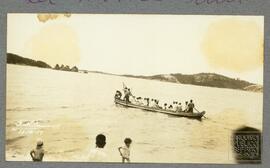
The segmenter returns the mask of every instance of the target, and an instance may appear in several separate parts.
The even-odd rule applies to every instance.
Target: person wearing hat
[[[30,151],[30,155],[33,161],[36,162],[42,162],[44,155],[45,151],[44,153],[43,145],[43,141],[42,140],[38,140],[37,143],[36,148]]]

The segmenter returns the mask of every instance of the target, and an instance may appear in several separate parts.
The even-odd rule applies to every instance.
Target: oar
[[[199,111],[194,107],[195,110],[199,113],[201,112]]]
[[[201,112],[199,111],[194,107],[195,110],[199,113]],[[203,115],[202,117],[206,118],[208,118]]]
[[[124,89],[126,86],[124,82],[122,82],[123,86]]]

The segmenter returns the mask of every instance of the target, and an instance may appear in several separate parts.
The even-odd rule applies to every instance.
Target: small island
[[[63,65],[63,63],[60,67],[59,64],[56,64],[54,68],[55,70],[68,71],[75,72],[79,72],[79,69],[75,66],[74,65],[71,69],[68,65]]]

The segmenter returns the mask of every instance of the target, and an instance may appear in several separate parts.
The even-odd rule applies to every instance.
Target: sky
[[[7,52],[17,54],[24,57],[44,61],[53,66],[58,63],[73,66],[77,66],[82,69],[119,74],[148,75],[178,73],[187,74],[194,74],[203,72],[212,73],[216,73],[235,78],[243,79],[254,83],[263,84],[263,60],[264,30],[264,16],[229,16],[175,15],[145,15],[123,14],[14,14],[8,14],[7,41]]]

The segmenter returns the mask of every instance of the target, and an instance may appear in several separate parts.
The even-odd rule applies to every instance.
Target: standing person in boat
[[[125,103],[130,103],[130,99],[129,101],[130,96],[133,96],[130,90],[130,88],[125,87],[124,90],[124,95],[125,93],[124,100],[127,102]]]
[[[188,110],[188,101],[186,101],[185,104],[185,110],[183,111],[188,112],[189,108]]]
[[[192,99],[191,101],[190,99],[190,103],[188,105],[188,112],[193,113],[193,108],[194,110],[195,106]]]

